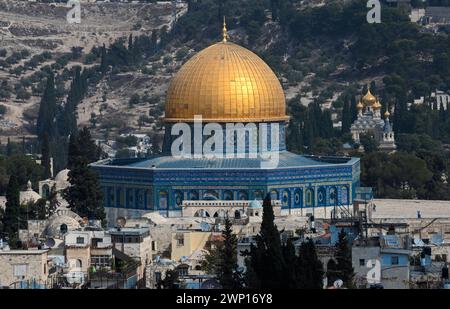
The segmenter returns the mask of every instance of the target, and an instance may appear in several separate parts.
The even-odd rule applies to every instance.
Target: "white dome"
[[[62,170],[55,176],[56,188],[58,190],[64,189],[70,186],[68,173],[71,171],[69,169],[65,169],[63,170]]]
[[[41,196],[36,192],[32,189],[30,180],[29,182],[28,180],[27,186],[27,190],[25,191],[20,191],[19,196],[21,206],[22,205],[30,203],[34,203],[40,199],[41,199]]]
[[[262,206],[261,202],[255,199],[256,200],[251,201],[249,207],[249,208],[254,209],[261,209],[262,207]]]
[[[61,232],[61,226],[65,224],[67,227],[67,231],[72,231],[77,229],[80,228],[80,224],[76,219],[69,216],[64,215],[60,216],[56,215],[58,216],[53,216],[49,219],[44,232],[45,235],[51,237],[56,237],[60,236]]]

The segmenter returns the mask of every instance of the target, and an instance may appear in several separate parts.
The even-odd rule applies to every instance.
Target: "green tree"
[[[223,289],[236,289],[242,287],[242,276],[238,270],[237,257],[237,238],[232,229],[232,223],[228,216],[225,219],[225,226],[222,233],[223,241],[219,241],[215,243],[215,248],[210,250],[205,258],[205,262],[203,266],[209,273],[215,274]]]
[[[140,100],[140,96],[137,94],[133,94],[130,99],[129,102],[129,106],[131,107],[136,105],[139,104]]]
[[[68,175],[71,186],[64,191],[64,197],[69,203],[70,208],[76,213],[81,216],[96,220],[101,220],[103,226],[106,226],[106,216],[104,208],[102,204],[102,192],[98,182],[98,176],[96,172],[89,168],[87,158],[80,157],[75,163]]]
[[[71,135],[69,140],[68,155],[68,163],[67,165],[69,169],[73,168],[79,160],[86,161],[87,163],[91,163],[99,160],[101,152],[101,149],[97,146],[93,140],[89,130],[87,127],[83,127],[83,129],[77,131],[76,134]]]
[[[332,258],[328,261],[327,266],[326,276],[327,278],[327,286],[331,286],[333,285],[335,281],[339,279],[338,275],[338,271],[336,261]]]
[[[6,200],[5,211],[3,219],[3,224],[4,232],[7,236],[9,240],[9,245],[13,248],[15,248],[18,237],[18,231],[20,227],[20,207],[19,190],[20,192],[19,184],[15,175],[11,175],[9,181],[6,193]]]
[[[284,260],[286,265],[284,272],[285,272],[284,276],[286,283],[286,288],[291,288],[291,289],[299,287],[299,279],[298,281],[299,274],[297,261],[297,257],[295,252],[295,248],[291,239],[290,238],[282,248]]]
[[[277,289],[284,288],[286,285],[284,278],[285,263],[283,255],[279,231],[274,223],[274,215],[270,195],[269,193],[264,200],[263,205],[263,215],[260,232],[256,237],[256,246],[252,245],[250,252],[250,275],[247,276],[247,285],[251,288],[273,288]]]
[[[48,134],[50,138],[56,137],[56,128],[55,122],[57,109],[56,102],[56,97],[54,75],[51,71],[48,75],[46,84],[45,88],[40,104],[38,117],[37,122],[37,134],[40,141],[42,141],[44,134]]]
[[[181,288],[181,284],[178,271],[176,269],[172,270],[167,270],[165,276],[165,278],[161,280],[157,284],[157,288],[160,289],[179,289]]]
[[[50,150],[49,135],[45,133],[43,137],[43,140],[41,146],[41,153],[42,155],[41,160],[41,164],[44,168],[44,179],[48,179],[51,178],[51,164],[50,160],[51,156]]]
[[[360,134],[360,143],[364,148],[365,153],[371,153],[377,151],[379,145],[375,138],[369,133],[365,134]]]
[[[299,252],[298,261],[298,271],[299,277],[297,278],[300,289],[322,289],[323,285],[323,274],[324,276],[323,266],[317,255],[315,246],[312,240],[310,239],[301,244]]]
[[[336,245],[335,258],[337,262],[337,273],[339,278],[344,282],[344,286],[348,288],[354,288],[354,270],[352,264],[352,254],[351,247],[348,240],[347,235],[342,228],[338,236],[338,241]]]

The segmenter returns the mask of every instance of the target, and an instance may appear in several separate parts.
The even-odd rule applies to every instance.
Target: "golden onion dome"
[[[186,62],[172,80],[167,93],[165,108],[165,122],[192,122],[195,115],[201,115],[204,122],[259,122],[284,121],[288,119],[285,112],[285,98],[283,90],[279,81],[274,73],[266,63],[254,53],[242,47],[226,41],[227,33],[224,29],[224,40],[201,51]]]
[[[388,118],[390,115],[389,111],[387,109],[386,112],[384,114],[385,118]]]
[[[373,104],[372,108],[373,106],[373,109],[381,109],[382,106],[378,100]]]
[[[357,105],[356,104],[357,109],[361,110],[361,109],[365,108],[364,107],[361,101],[359,101]]]
[[[376,103],[377,100],[376,97],[371,94],[370,89],[368,89],[366,94],[365,94],[362,99],[363,102],[366,106],[370,106]]]

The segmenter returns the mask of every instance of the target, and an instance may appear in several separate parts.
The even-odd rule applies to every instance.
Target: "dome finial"
[[[226,24],[226,18],[227,17],[223,16],[223,27],[222,32],[223,38],[223,42],[227,42],[228,36]]]
[[[390,117],[389,106],[387,106],[386,112],[384,114],[385,118],[388,119]]]

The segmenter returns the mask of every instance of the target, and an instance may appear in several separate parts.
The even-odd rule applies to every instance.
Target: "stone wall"
[[[0,251],[0,286],[8,286],[20,280],[26,281],[31,280],[36,280],[38,284],[45,285],[48,276],[47,253],[49,251],[43,250],[29,250],[25,251],[14,250],[10,251]],[[15,275],[15,268],[19,265],[26,265],[23,278]]]

